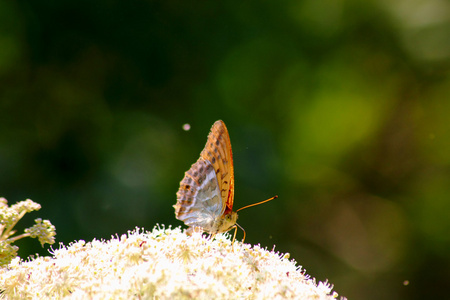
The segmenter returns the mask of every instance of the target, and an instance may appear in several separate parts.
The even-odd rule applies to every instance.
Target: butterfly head
[[[217,229],[215,233],[221,233],[226,232],[230,230],[236,226],[236,222],[238,216],[236,212],[230,211],[230,212],[223,215],[217,222],[216,226],[213,227],[217,228]]]

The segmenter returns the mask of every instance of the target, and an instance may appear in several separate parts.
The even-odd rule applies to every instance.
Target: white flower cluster
[[[170,229],[157,226],[150,232],[144,232],[138,229],[107,241],[77,242],[53,251],[53,257],[40,257],[27,261],[21,261],[18,257],[6,268],[0,269],[0,295],[8,299],[182,299],[334,299],[339,297],[328,283],[317,283],[303,273],[293,260],[289,260],[287,254],[284,255],[239,242],[231,243],[228,235],[218,235],[212,240],[197,233],[189,237],[180,228]]]

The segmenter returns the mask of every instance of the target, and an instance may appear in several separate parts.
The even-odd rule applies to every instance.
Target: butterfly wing
[[[214,123],[208,136],[207,143],[200,156],[204,159],[209,161],[213,165],[219,186],[224,207],[223,213],[227,213],[232,211],[234,196],[234,172],[231,143],[228,131],[223,121],[219,120]]]
[[[177,193],[177,203],[174,205],[176,217],[190,227],[200,227],[205,231],[213,233],[216,221],[222,214],[223,207],[219,187],[213,165],[200,157],[185,174],[184,178],[180,183],[180,187]]]
[[[200,227],[205,231],[212,233],[217,232],[218,228],[222,228],[222,221],[221,217],[228,213],[232,210],[234,196],[234,178],[231,145],[228,132],[223,122],[219,120],[214,123],[208,136],[207,142],[197,162],[191,166],[180,183],[180,187],[177,193],[177,203],[174,205],[176,217],[190,227]]]

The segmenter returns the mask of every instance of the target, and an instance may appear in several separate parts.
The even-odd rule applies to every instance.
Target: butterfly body
[[[176,217],[192,229],[199,228],[204,231],[213,234],[225,232],[235,227],[237,217],[237,213],[232,211],[234,196],[234,172],[231,145],[228,131],[223,121],[219,120],[214,123],[208,136],[207,142],[197,161],[189,169],[180,183],[180,187],[177,193],[177,203],[174,205]]]

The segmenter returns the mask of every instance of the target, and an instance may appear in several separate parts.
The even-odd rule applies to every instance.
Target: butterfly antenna
[[[262,204],[268,202],[277,198],[278,198],[278,195],[275,196],[270,198],[263,201],[245,206],[235,211],[237,212],[244,209],[254,206]],[[233,237],[232,244],[234,243],[236,236],[237,231],[237,227],[238,227],[243,231],[244,235],[243,240],[242,238],[242,242],[243,244],[246,236],[246,233],[243,227],[242,227],[237,223],[236,222],[234,227],[235,231]]]
[[[275,196],[260,202],[248,205],[241,208],[235,211],[237,212],[244,209],[254,206],[262,204],[268,202],[277,198],[279,197],[277,195]],[[242,229],[243,230],[241,226],[237,225]],[[244,233],[245,234],[245,230]],[[245,235],[243,236],[245,237]]]

